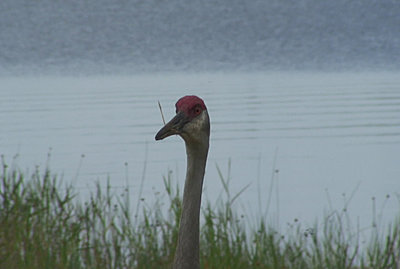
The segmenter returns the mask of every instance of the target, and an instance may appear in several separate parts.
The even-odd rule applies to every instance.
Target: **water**
[[[88,1],[75,0],[65,1],[43,0],[33,2],[29,0],[1,0],[0,5],[0,74],[16,74],[57,72],[61,74],[72,73],[106,74],[137,71],[204,70],[327,70],[399,70],[400,66],[400,2],[395,0],[345,0],[327,1],[305,0],[296,1],[262,0],[247,1],[243,0],[195,1],[174,0],[164,1],[153,0],[111,1],[104,0]]]
[[[0,78],[0,152],[10,164],[16,153],[18,166],[23,170],[32,171],[36,165],[44,169],[47,163],[47,153],[51,152],[50,165],[53,172],[63,175],[65,181],[73,183],[82,194],[94,189],[93,182],[97,180],[104,184],[108,178],[118,193],[128,183],[135,198],[141,192],[146,201],[151,200],[155,192],[164,193],[162,177],[172,170],[173,178],[183,187],[185,168],[184,144],[178,136],[155,142],[154,135],[163,124],[157,102],[161,102],[166,120],[173,116],[176,99],[187,94],[197,94],[205,100],[211,119],[211,144],[205,182],[205,197],[215,201],[222,191],[216,165],[227,178],[229,174],[232,194],[248,186],[237,202],[237,207],[251,217],[256,217],[267,210],[270,221],[282,227],[295,219],[312,224],[316,218],[321,219],[324,212],[346,206],[354,221],[360,220],[363,227],[369,227],[372,219],[372,197],[376,197],[377,213],[382,213],[384,221],[391,220],[398,214],[400,189],[400,75],[396,73],[223,73],[217,74],[163,74],[99,77],[40,77]],[[140,191],[140,183],[143,179],[143,192]]]

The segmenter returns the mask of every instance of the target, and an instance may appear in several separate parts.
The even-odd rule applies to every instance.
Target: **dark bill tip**
[[[155,137],[155,140],[161,140],[167,137],[172,135],[179,134],[181,129],[185,123],[185,118],[183,113],[179,113],[173,118],[165,125],[159,130]]]
[[[156,133],[155,140],[161,140],[165,138],[174,134],[177,134],[177,132],[173,129],[164,128],[166,127],[165,125],[162,129],[161,128],[157,134]]]

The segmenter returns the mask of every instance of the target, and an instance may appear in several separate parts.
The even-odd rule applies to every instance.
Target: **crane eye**
[[[199,114],[201,111],[199,107],[196,107],[195,110],[195,114]]]

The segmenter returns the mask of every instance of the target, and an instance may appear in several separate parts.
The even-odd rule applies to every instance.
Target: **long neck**
[[[200,211],[202,188],[208,150],[208,140],[207,144],[202,146],[190,145],[186,142],[187,162],[187,170],[185,183],[181,217],[179,229],[177,249],[176,250],[173,267],[175,269],[194,269],[199,268],[199,225]]]

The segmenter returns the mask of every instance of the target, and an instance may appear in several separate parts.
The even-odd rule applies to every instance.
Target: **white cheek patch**
[[[206,128],[203,127],[205,127],[204,125],[208,124],[208,120],[207,113],[206,111],[203,111],[200,115],[194,118],[193,120],[186,124],[185,128],[187,131],[188,132],[195,134],[200,132]]]

